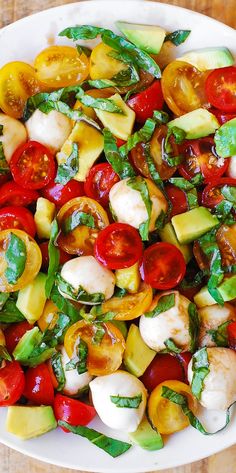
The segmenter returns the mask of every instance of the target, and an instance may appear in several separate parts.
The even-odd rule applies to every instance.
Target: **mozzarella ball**
[[[1,141],[3,145],[3,150],[6,159],[8,163],[16,149],[27,141],[27,133],[24,125],[19,121],[0,112],[0,123],[3,127],[3,133],[0,137],[0,141]]]
[[[67,282],[76,290],[78,290],[80,286],[89,294],[98,293],[103,293],[105,300],[111,298],[114,292],[115,280],[114,274],[99,263],[97,261],[93,256],[80,256],[82,257],[77,257],[69,261],[64,264],[61,270],[61,275],[63,279]],[[66,298],[70,298],[69,296],[62,293]],[[92,305],[95,303],[87,302],[88,305]]]
[[[203,382],[204,386],[201,395],[200,404],[207,409],[212,410],[226,410],[230,405],[236,401],[236,352],[228,348],[215,347],[207,348],[207,352],[209,364],[209,372]],[[193,377],[192,365],[192,361],[191,361],[188,368],[188,378],[190,385]]]
[[[70,119],[66,116],[58,111],[52,110],[48,114],[44,113],[39,110],[35,110],[35,111],[26,123],[26,127],[28,132],[29,139],[36,141],[44,145],[50,149],[54,153],[60,150],[62,146],[68,137],[72,129],[72,123]]]
[[[188,351],[190,349],[191,341],[189,330],[189,318],[188,309],[190,301],[177,291],[169,291],[164,293],[160,293],[154,298],[149,311],[151,311],[157,306],[159,298],[170,293],[175,293],[175,303],[173,307],[153,318],[145,317],[145,314],[141,316],[139,326],[141,335],[145,343],[152,349],[158,352],[164,350],[166,347],[164,343],[167,339],[171,338],[177,346],[184,351]]]
[[[200,320],[199,346],[200,347],[206,346],[211,347],[216,346],[215,342],[213,341],[212,336],[207,332],[210,330],[216,330],[222,324],[230,320],[235,321],[236,319],[236,309],[230,303],[225,303],[223,307],[222,307],[217,304],[211,306],[207,306],[197,310],[198,312]]]
[[[228,157],[229,163],[228,168],[226,172],[227,176],[229,176],[231,178],[236,179],[236,155],[229,158]]]
[[[63,389],[63,394],[65,394],[69,396],[75,396],[81,393],[82,394],[88,387],[90,382],[93,378],[88,372],[88,371],[82,374],[79,374],[76,368],[71,370],[66,370],[66,364],[70,362],[71,361],[66,352],[65,348],[61,346],[61,351],[60,349],[62,355],[61,359],[65,377],[65,385]]]
[[[128,184],[129,178],[117,182],[111,189],[109,195],[110,204],[118,222],[129,224],[138,229],[140,225],[148,219],[148,213],[140,192],[132,188]],[[166,212],[168,207],[166,199],[162,193],[149,179],[144,179],[148,186],[150,198],[152,202],[152,207],[149,231],[155,231],[155,222],[162,210]]]
[[[142,382],[137,378],[131,374],[121,370],[119,370],[109,375],[98,377],[90,382],[90,387],[94,406],[99,416],[104,423],[111,428],[115,429],[124,430],[128,432],[134,432],[140,423],[144,415],[146,406],[147,396],[146,390]],[[141,394],[142,398],[141,402],[137,408],[117,407],[115,403],[112,403],[111,396],[129,397],[134,397]]]

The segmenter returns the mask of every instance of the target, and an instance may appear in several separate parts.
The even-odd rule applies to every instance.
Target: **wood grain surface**
[[[55,467],[32,459],[21,454],[0,444],[0,473],[72,473],[73,470]],[[217,19],[235,28],[236,28],[236,0],[168,0],[170,1],[158,0],[162,3],[166,3],[181,6],[199,12]],[[181,467],[172,469],[164,470],[158,473],[191,473],[236,473],[236,444],[235,446],[201,461]],[[0,28],[23,17],[48,8],[68,3],[72,3],[72,0],[0,0]]]

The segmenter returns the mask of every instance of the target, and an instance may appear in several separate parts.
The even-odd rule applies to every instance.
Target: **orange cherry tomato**
[[[141,282],[140,288],[138,293],[134,294],[127,295],[121,298],[117,297],[113,297],[107,301],[102,304],[102,314],[110,311],[116,313],[115,320],[132,320],[140,316],[148,310],[152,302],[153,294],[151,286]]]
[[[37,322],[37,323],[39,327],[42,332],[46,331],[48,329],[53,329],[58,319],[58,315],[59,311],[57,307],[51,300],[47,300],[46,304],[45,304],[43,312],[40,318]]]

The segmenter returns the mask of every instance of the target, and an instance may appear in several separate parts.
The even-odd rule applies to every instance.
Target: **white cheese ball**
[[[27,141],[27,133],[24,125],[19,121],[7,115],[0,113],[0,123],[3,127],[3,135],[0,136],[0,140],[3,145],[3,150],[6,159],[8,163],[16,149]]]
[[[231,178],[236,179],[236,155],[229,158],[228,157],[229,163],[228,168],[226,172],[227,176],[229,176]]]
[[[151,318],[141,315],[139,327],[141,335],[145,343],[152,349],[158,352],[164,350],[166,347],[164,343],[167,339],[171,338],[177,346],[184,351],[188,351],[190,349],[191,339],[189,331],[189,318],[188,309],[190,302],[187,298],[182,295],[177,291],[167,291],[169,292],[160,293],[155,297],[149,310],[152,311],[156,306],[160,297],[173,293],[175,294],[175,305],[171,308],[161,313],[158,316]]]
[[[26,127],[28,132],[29,139],[36,141],[44,145],[50,149],[54,153],[60,150],[62,146],[68,137],[72,129],[72,123],[70,119],[63,114],[57,111],[53,110],[48,113],[49,114],[44,113],[39,110],[35,110],[35,111],[26,123]]]
[[[127,183],[130,178],[127,178],[116,183],[111,189],[109,195],[110,204],[118,222],[129,224],[138,229],[140,225],[148,219],[148,213],[140,192],[130,187]],[[155,222],[162,210],[166,213],[167,207],[167,203],[165,198],[161,191],[152,183],[148,179],[144,179],[148,185],[150,198],[152,202],[151,220],[150,222],[149,231],[155,231]]]
[[[93,378],[88,372],[88,371],[82,374],[79,374],[76,368],[71,370],[66,370],[66,364],[70,362],[71,361],[66,352],[65,348],[61,346],[61,350],[62,358],[61,356],[63,371],[64,369],[65,379],[65,385],[63,389],[63,394],[65,394],[69,396],[75,396],[84,391],[88,386],[90,382]]]
[[[200,320],[199,346],[200,347],[206,346],[211,347],[216,346],[215,342],[213,341],[212,336],[207,332],[210,330],[216,330],[222,324],[230,320],[235,321],[236,319],[236,311],[235,307],[228,303],[225,303],[223,307],[222,307],[217,304],[210,306],[208,306],[198,309],[198,312]]]
[[[90,382],[90,387],[94,406],[103,423],[114,429],[124,430],[127,432],[134,432],[140,423],[144,415],[146,406],[147,396],[146,390],[142,382],[137,378],[131,374],[121,370],[119,370],[114,373],[96,378]],[[142,398],[141,402],[137,408],[127,408],[117,407],[111,400],[110,396],[133,397],[137,396],[137,395],[141,394]]]
[[[111,298],[114,292],[115,281],[115,277],[112,271],[108,270],[103,266],[92,256],[80,256],[68,261],[62,266],[61,273],[62,278],[72,286],[77,291],[80,285],[86,292],[90,294],[97,293],[103,293],[105,300]],[[88,302],[85,304],[91,305],[95,304],[92,302]],[[71,298],[68,296],[63,293],[64,297]]]
[[[205,378],[203,382],[204,386],[201,395],[200,404],[207,409],[212,410],[226,410],[230,405],[236,401],[236,352],[228,348],[214,347],[209,347],[207,351],[210,372]],[[190,385],[193,377],[192,365],[192,361],[191,361],[188,368],[188,378]]]

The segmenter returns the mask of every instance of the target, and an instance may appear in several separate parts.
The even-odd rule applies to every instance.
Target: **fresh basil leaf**
[[[5,155],[3,147],[3,144],[0,140],[0,174],[8,174],[10,171],[10,169],[5,157]]]
[[[162,209],[161,211],[155,222],[155,228],[157,231],[162,230],[165,224],[166,218],[166,214]]]
[[[87,372],[87,363],[88,351],[88,347],[86,342],[80,338],[79,343],[76,348],[76,357],[71,360],[66,365],[66,371],[71,371],[69,370],[77,369],[78,374],[82,374],[86,372]]]
[[[233,215],[232,216],[231,212],[233,208],[233,203],[229,201],[224,199],[220,203],[216,205],[214,209],[215,213],[220,221],[224,221],[221,223],[225,223],[229,225],[230,225],[235,223]]]
[[[95,334],[92,339],[92,344],[95,345],[100,345],[106,332],[103,326],[101,325],[94,324],[94,325],[96,329]]]
[[[189,323],[189,333],[191,338],[190,351],[193,354],[196,349],[197,342],[198,340],[200,323],[197,309],[196,305],[193,303],[191,301],[188,307]]]
[[[221,187],[221,193],[225,198],[226,199],[230,202],[234,204],[236,204],[236,186],[224,185],[225,186]]]
[[[62,296],[59,292],[56,286],[54,286],[51,291],[50,298],[54,303],[57,306],[58,310],[64,314],[68,315],[70,319],[72,324],[76,322],[82,318],[80,315],[80,311],[74,306],[72,302]]]
[[[57,270],[58,272],[60,258],[60,254],[59,250],[55,245],[56,240],[59,232],[59,229],[58,224],[56,219],[54,219],[52,223],[51,229],[51,233],[49,242],[48,247],[49,262],[48,271],[45,287],[45,289],[46,297],[49,298],[52,289],[55,281],[55,277]]]
[[[178,127],[175,126],[170,129],[169,128],[169,133],[170,131],[172,136],[173,134],[176,144],[180,144],[185,140],[186,136],[186,132],[182,129]]]
[[[62,391],[65,385],[66,381],[65,375],[62,363],[62,356],[61,352],[57,352],[52,356],[51,360],[51,364],[53,371],[58,383],[57,390],[58,391]]]
[[[83,302],[87,302],[100,303],[104,301],[104,294],[100,293],[93,293],[91,294],[86,291],[82,286],[79,286],[77,290],[70,284],[66,281],[65,281],[61,275],[57,273],[56,280],[56,282],[61,292],[66,294],[70,296],[73,300]]]
[[[5,276],[9,284],[15,284],[23,273],[25,268],[27,255],[26,250],[26,246],[23,240],[15,234],[11,232],[9,236],[7,249],[5,253],[5,259],[7,263],[7,268],[5,271]]]
[[[175,293],[171,293],[160,297],[158,301],[157,305],[152,311],[144,313],[145,317],[151,318],[155,317],[164,312],[165,312],[175,306]]]
[[[190,281],[189,279],[185,278],[181,281],[180,286],[183,289],[187,289],[199,286],[204,280],[206,276],[207,272],[205,271],[199,271],[193,278],[192,276]]]
[[[196,352],[193,356],[192,359],[192,364],[193,376],[191,385],[191,389],[194,396],[199,400],[201,399],[201,394],[204,387],[204,380],[210,372],[209,365],[208,356],[206,347],[204,347]]]
[[[164,42],[168,41],[172,42],[176,47],[186,41],[191,32],[191,30],[177,30],[173,32],[166,35]]]
[[[66,331],[72,324],[70,319],[68,315],[59,312],[57,315],[57,319],[55,324],[54,324],[52,328],[50,323],[48,327],[43,334],[42,343],[44,342],[49,347],[56,347],[58,344],[63,343],[64,337]]]
[[[127,157],[122,157],[119,149],[117,146],[116,141],[112,134],[106,127],[103,131],[104,139],[104,150],[105,156],[107,160],[111,165],[113,169],[119,176],[122,179],[135,176],[135,172]]]
[[[55,180],[56,183],[59,183],[64,185],[66,184],[78,173],[79,169],[79,155],[78,146],[76,143],[72,143],[72,151],[71,153],[63,164],[59,164],[58,167],[57,174]]]
[[[88,57],[90,57],[92,52],[93,51],[89,48],[83,45],[76,44],[76,48],[79,54],[85,53],[84,54]]]
[[[8,299],[9,299],[10,295],[9,293],[0,293],[0,312],[3,309],[4,305]]]
[[[83,25],[79,26],[69,27],[59,33],[59,36],[64,36],[75,41],[79,39],[85,40],[94,39],[99,35],[100,35],[103,30],[103,28],[87,25]]]
[[[115,87],[128,87],[139,82],[139,75],[137,69],[134,65],[135,64],[130,63],[128,68],[122,70],[114,76],[112,78],[113,84],[114,82]],[[116,59],[121,59],[123,62],[123,60],[118,53],[119,58],[116,55]]]
[[[105,322],[113,320],[117,314],[115,313],[117,312],[108,311],[110,312],[107,312],[96,317],[96,323]],[[122,297],[121,295],[120,297]]]
[[[120,288],[116,286],[115,289],[114,293],[114,297],[116,297],[123,298],[126,294],[127,296],[127,290],[123,288]]]
[[[81,225],[84,225],[90,228],[95,228],[95,221],[94,217],[90,214],[83,212],[78,211],[74,211],[69,217],[67,217],[63,223],[62,228],[62,232],[66,235],[72,231],[76,228]]]
[[[58,425],[65,428],[71,432],[86,438],[95,445],[103,450],[111,456],[115,458],[121,455],[131,448],[131,444],[118,440],[109,437],[93,429],[91,429],[85,426],[73,426],[63,421],[59,420]]]
[[[146,163],[147,163],[150,174],[152,179],[157,186],[161,186],[162,188],[162,180],[158,171],[157,170],[154,162],[150,152],[150,143],[145,143],[143,146]]]
[[[97,79],[93,80],[89,80],[87,81],[89,85],[91,88],[102,89],[111,87],[115,87],[115,83],[110,79]]]
[[[91,107],[91,108],[101,110],[112,113],[124,114],[124,111],[111,99],[107,98],[95,98],[89,95],[85,94],[83,95],[77,95],[77,97],[84,106]]]
[[[198,197],[197,190],[194,188],[186,192],[186,196],[188,205],[188,209],[190,210],[199,206],[198,203]]]
[[[163,158],[171,168],[178,165],[182,162],[184,158],[183,155],[175,156],[173,156],[173,148],[170,140],[172,136],[176,142],[174,143],[181,144],[185,137],[186,137],[186,133],[181,129],[177,127],[174,127],[170,129],[169,128],[164,142]]]
[[[25,318],[23,315],[16,306],[16,302],[12,298],[12,296],[9,297],[9,294],[6,294],[8,297],[4,304],[3,304],[2,308],[0,312],[0,323],[13,323],[20,322],[25,320]],[[2,301],[4,300],[3,298]]]
[[[178,354],[182,352],[182,349],[178,347],[177,346],[174,341],[174,340],[170,338],[164,341],[164,346],[165,344],[166,348],[163,352],[172,353]]]
[[[211,337],[213,342],[219,347],[227,347],[229,346],[228,337],[227,326],[233,321],[227,321],[219,325],[217,329],[213,329],[207,330],[207,332]]]
[[[12,358],[8,351],[6,347],[2,345],[0,345],[0,363],[2,360],[11,361],[12,361]]]
[[[181,190],[188,191],[194,188],[194,184],[190,181],[182,177],[174,177],[169,179],[169,182],[175,186],[181,189]]]
[[[225,158],[227,158],[236,154],[236,118],[233,118],[233,119],[225,123],[221,126],[216,131],[214,139],[216,147],[216,152],[218,156]]]
[[[152,208],[152,202],[150,198],[148,187],[146,182],[143,177],[138,176],[138,177],[131,178],[127,181],[127,185],[133,189],[139,192],[140,192],[141,196],[146,208],[148,217],[146,221],[139,226],[139,232],[142,239],[144,241],[148,240],[149,230],[150,221]]]
[[[208,290],[211,295],[216,301],[219,305],[224,305],[224,301],[222,297],[217,288],[224,276],[224,272],[222,268],[222,264],[221,253],[218,245],[216,239],[216,234],[218,227],[204,234],[198,241],[203,252],[207,257],[210,261],[210,277],[207,284]]]
[[[117,395],[118,396],[112,395],[110,396],[111,402],[115,404],[117,408],[138,408],[142,401],[142,395],[141,393],[137,395],[132,397],[121,396]]]
[[[51,347],[49,347],[44,343],[43,343],[34,348],[29,357],[24,363],[26,366],[33,367],[38,366],[39,364],[43,363],[52,357],[55,352],[55,348]]]

